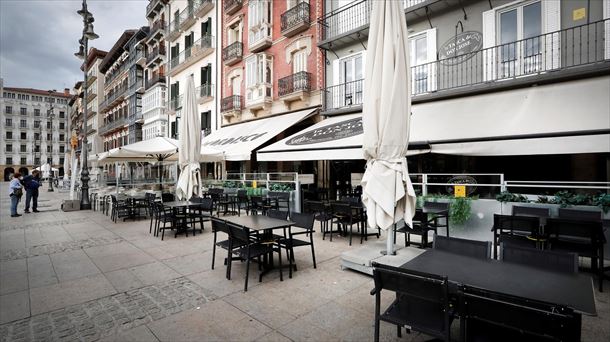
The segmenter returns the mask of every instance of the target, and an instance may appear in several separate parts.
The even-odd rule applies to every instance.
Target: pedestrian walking
[[[9,191],[10,191],[9,195],[11,199],[11,217],[17,217],[22,216],[17,213],[17,206],[23,194],[23,187],[21,183],[21,174],[17,172],[17,173],[13,174],[13,178],[10,182],[9,187]]]
[[[25,208],[24,213],[29,213],[30,203],[32,204],[32,211],[36,213],[39,212],[37,209],[38,204],[39,188],[42,185],[40,177],[40,173],[38,170],[34,170],[31,175],[24,177],[23,182],[26,193]]]

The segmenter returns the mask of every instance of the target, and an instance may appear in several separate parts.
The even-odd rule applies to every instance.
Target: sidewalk
[[[149,234],[149,220],[114,223],[105,215],[92,211],[60,212],[59,207],[61,200],[69,196],[65,193],[47,193],[46,185],[41,191],[39,213],[25,214],[19,218],[9,217],[8,183],[1,183],[0,191],[0,341],[52,340],[57,341],[201,341],[206,340],[311,341],[370,341],[373,337],[374,296],[368,295],[374,284],[370,277],[339,268],[339,254],[349,248],[347,239],[333,238],[333,242],[323,241],[317,232],[315,241],[317,269],[313,269],[310,250],[306,247],[294,250],[299,269],[290,280],[285,272],[281,283],[277,272],[272,272],[259,283],[256,265],[252,266],[248,292],[243,292],[245,265],[233,263],[232,280],[226,280],[222,252],[217,253],[215,270],[211,270],[212,233],[208,223],[203,234],[188,237],[167,235],[164,241]],[[583,317],[583,341],[606,341],[610,333],[610,289],[603,293],[596,292],[599,317]],[[398,340],[395,327],[382,323],[382,341],[424,341],[430,337],[416,333],[405,334]],[[385,306],[392,298],[384,296]],[[24,211],[22,202],[18,211]]]

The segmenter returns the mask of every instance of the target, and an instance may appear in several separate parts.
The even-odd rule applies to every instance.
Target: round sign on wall
[[[475,53],[481,49],[483,42],[481,33],[476,31],[465,31],[451,38],[442,45],[439,49],[439,59],[441,64],[446,65],[455,65],[463,62],[473,57]]]

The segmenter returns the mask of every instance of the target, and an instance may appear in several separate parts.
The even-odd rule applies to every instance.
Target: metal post
[[[89,198],[89,187],[88,183],[90,179],[88,169],[88,160],[87,117],[87,106],[86,102],[87,96],[87,80],[88,78],[87,71],[88,41],[87,37],[83,35],[84,41],[84,62],[85,64],[83,68],[84,72],[84,80],[83,101],[81,102],[83,105],[83,124],[82,132],[83,130],[82,151],[81,151],[83,162],[82,160],[81,177],[81,189],[80,210],[91,210],[91,204]]]

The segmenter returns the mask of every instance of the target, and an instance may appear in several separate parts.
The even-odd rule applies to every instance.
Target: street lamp
[[[51,124],[50,126],[51,128],[51,134],[53,134],[53,119],[55,116],[53,111],[54,109],[53,102],[53,98],[52,96],[54,92],[53,90],[49,90],[49,109],[47,112],[47,116]],[[48,160],[49,165],[50,169],[49,174],[49,179],[48,177],[49,183],[48,192],[54,192],[53,183],[53,177],[52,158],[53,150],[51,147],[51,156]],[[51,145],[52,147],[52,142]]]
[[[84,75],[84,83],[83,98],[86,102],[87,94],[87,70],[88,40],[93,40],[100,37],[94,33],[93,23],[94,21],[93,15],[87,9],[86,0],[83,0],[81,9],[76,12],[83,17],[83,27],[82,36],[79,40],[79,51],[74,55],[83,61],[84,65],[83,69]],[[89,179],[88,162],[87,119],[87,106],[85,102],[83,106],[83,120],[82,127],[83,136],[81,153],[82,157],[81,187],[80,210],[87,210],[91,209],[91,205],[89,197],[89,187],[88,183]]]

